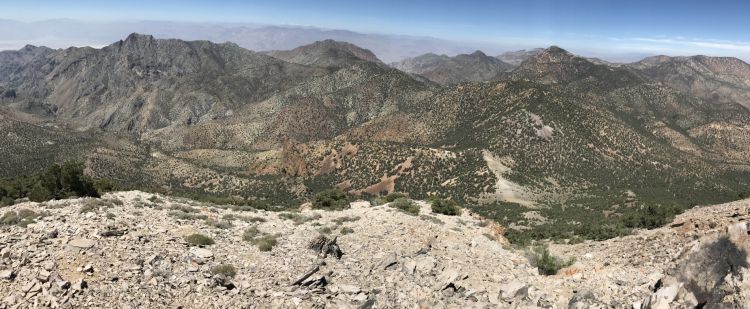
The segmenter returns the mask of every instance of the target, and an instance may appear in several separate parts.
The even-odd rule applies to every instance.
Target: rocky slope
[[[750,110],[750,65],[736,58],[699,56],[681,57],[655,56],[630,65],[637,69],[649,78],[663,83],[678,90],[704,99],[718,105],[739,104]]]
[[[291,50],[283,51],[275,51],[267,52],[266,54],[285,61],[299,64],[319,67],[336,68],[347,67],[357,63],[368,62],[376,63],[385,66],[370,50],[364,49],[350,43],[334,41],[335,40],[328,40],[318,41],[311,44],[298,47]]]
[[[398,63],[393,64],[394,68],[407,72],[421,75],[437,83],[445,85],[450,85],[465,82],[473,82],[494,80],[502,77],[504,72],[510,70],[513,66],[493,57],[487,56],[479,50],[471,54],[462,54],[451,57],[444,55],[438,55],[430,53],[415,57],[406,59]]]
[[[52,307],[57,308],[106,307],[132,308],[139,307],[159,308],[344,307],[377,308],[407,307],[464,308],[695,308],[737,308],[750,306],[747,221],[750,217],[750,200],[694,209],[677,217],[671,225],[602,242],[551,245],[552,253],[576,260],[574,264],[550,276],[541,275],[528,259],[529,253],[522,248],[509,247],[500,234],[503,228],[466,211],[458,217],[431,213],[430,206],[420,202],[420,213],[417,217],[386,206],[372,206],[366,202],[354,202],[348,210],[331,212],[311,209],[303,204],[300,212],[278,213],[249,209],[211,206],[191,201],[134,191],[109,193],[100,199],[79,199],[19,204],[3,209],[0,237],[0,308]],[[195,242],[195,233],[209,237],[212,241]],[[9,212],[24,218],[14,220]]]
[[[15,91],[14,99],[4,102],[21,110],[47,116],[80,129],[97,128],[138,133],[184,123],[191,124],[207,119],[225,118],[244,105],[266,99],[276,92],[287,89],[305,79],[326,74],[326,70],[289,63],[264,55],[252,52],[230,43],[216,44],[206,41],[157,40],[148,35],[132,34],[125,39],[100,49],[86,48],[70,48],[62,50],[53,50],[41,47],[27,47],[21,50],[0,53],[0,73],[0,84]]]

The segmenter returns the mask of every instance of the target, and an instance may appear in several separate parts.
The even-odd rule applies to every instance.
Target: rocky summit
[[[740,308],[750,306],[750,269],[747,251],[750,247],[747,222],[750,217],[750,200],[690,209],[663,227],[603,241],[590,241],[574,244],[553,244],[541,254],[507,244],[502,227],[468,210],[449,216],[420,200],[408,212],[394,206],[398,201],[377,206],[365,201],[357,201],[338,211],[311,210],[309,203],[286,213],[210,204],[135,191],[107,193],[100,198],[79,198],[38,203],[24,202],[3,209],[0,240],[0,308],[247,308],[266,307],[289,308],[392,308],[396,307],[453,308]],[[550,255],[568,261],[555,275],[545,272]]]

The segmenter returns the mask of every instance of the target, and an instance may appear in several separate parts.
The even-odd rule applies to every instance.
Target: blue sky
[[[689,54],[731,55],[746,58],[750,51],[750,0],[727,1],[723,0],[701,1],[592,0],[570,1],[555,0],[495,1],[424,0],[411,1],[316,0],[302,1],[281,0],[265,1],[207,1],[187,0],[147,1],[141,0],[119,1],[35,1],[24,1],[4,1],[0,6],[0,18],[29,21],[62,18],[103,21],[140,19],[215,22],[240,22],[313,26],[375,33],[422,35],[461,41],[493,43],[524,46],[545,46],[554,44],[575,50],[584,49],[594,54],[598,52]]]

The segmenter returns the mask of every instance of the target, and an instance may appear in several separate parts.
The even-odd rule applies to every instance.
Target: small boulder
[[[528,286],[520,281],[516,280],[507,283],[501,286],[499,291],[499,295],[500,299],[508,301],[513,299],[520,298],[524,298],[528,296]]]
[[[361,290],[359,287],[351,285],[347,285],[343,284],[345,285],[338,285],[338,289],[341,293],[350,294],[356,294],[360,292]]]
[[[337,237],[332,240],[329,239],[323,235],[319,235],[309,243],[308,248],[317,252],[325,258],[330,255],[335,257],[335,258],[339,259],[344,255],[337,243]]]
[[[79,238],[71,240],[68,244],[70,246],[76,248],[83,249],[87,249],[91,248],[95,245],[95,241],[88,239]]]
[[[16,275],[14,271],[11,269],[5,269],[7,270],[0,271],[0,279],[9,281],[14,279]]]
[[[748,240],[748,228],[746,222],[740,222],[727,226],[727,233],[731,241],[736,244],[740,245],[745,244]]]
[[[193,248],[190,250],[190,254],[194,257],[195,257],[195,262],[199,264],[203,264],[214,256],[212,252],[210,250],[203,248]]]

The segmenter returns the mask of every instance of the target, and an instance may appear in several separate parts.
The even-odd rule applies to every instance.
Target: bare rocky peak
[[[370,62],[385,66],[370,50],[362,48],[350,43],[331,40],[331,39],[321,41],[317,41],[311,44],[298,47],[294,49],[286,51],[272,51],[267,53],[276,58],[290,62],[300,64],[321,67],[332,67],[337,68],[346,67],[361,62]]]
[[[521,63],[512,73],[513,79],[525,79],[550,84],[565,84],[588,90],[604,91],[642,83],[643,79],[628,70],[607,65],[594,63],[588,59],[575,55],[557,46],[552,46],[538,52]]]

